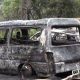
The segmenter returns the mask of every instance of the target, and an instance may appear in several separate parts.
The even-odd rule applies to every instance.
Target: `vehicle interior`
[[[12,31],[11,39],[11,43],[14,44],[18,44],[18,45],[22,44],[26,45],[27,44],[35,44],[35,45],[39,43],[38,39],[37,41],[37,36],[36,38],[32,36],[39,31],[40,31],[40,29],[34,28],[14,28]]]

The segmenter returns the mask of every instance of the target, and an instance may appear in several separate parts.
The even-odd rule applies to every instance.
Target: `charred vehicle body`
[[[41,77],[46,77],[50,75],[51,74],[63,73],[64,72],[72,71],[76,70],[80,68],[80,23],[78,19],[72,18],[45,18],[47,19],[33,20],[20,20],[8,21],[0,22],[0,71],[8,73],[14,73],[12,74],[20,73],[20,72],[24,75],[28,76],[34,74],[36,74]]]

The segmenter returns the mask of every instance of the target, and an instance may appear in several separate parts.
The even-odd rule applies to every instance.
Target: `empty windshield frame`
[[[62,43],[60,43],[60,40],[57,41],[54,41],[55,42],[55,44],[52,44],[52,41],[53,41],[52,39],[52,33],[58,33],[58,34],[66,34],[60,31],[60,33],[59,33],[59,31],[54,30],[54,32],[51,31],[51,41],[50,42],[52,46],[52,48],[54,46],[54,47],[59,47],[59,46],[71,46],[71,45],[80,45],[80,42],[78,42],[76,43],[75,41],[74,43],[70,43],[70,41],[68,41],[66,44],[62,41]],[[53,26],[51,27],[51,30],[54,28],[56,28],[58,30],[58,29],[64,29],[65,30],[66,29],[72,28],[72,27],[75,28],[76,27],[78,30],[79,32],[78,38],[80,36],[80,28],[79,28],[80,26],[69,26],[67,25],[67,26]],[[73,35],[71,32],[70,35]],[[65,35],[69,35],[69,33]],[[74,34],[75,37],[76,33]],[[79,41],[80,41],[80,38],[79,38]],[[65,40],[64,40],[66,42]],[[59,44],[58,44],[59,43]],[[62,43],[63,43],[63,44]],[[67,44],[68,43],[68,44]]]

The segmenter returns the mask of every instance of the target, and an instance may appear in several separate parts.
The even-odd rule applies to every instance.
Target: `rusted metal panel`
[[[80,51],[80,45],[78,44],[79,45],[75,44],[73,45],[61,46],[57,47],[59,46],[55,47],[54,46],[51,50],[53,51],[53,55],[55,60],[55,62],[63,62],[64,61],[66,63],[71,63],[75,61],[78,61],[80,58],[80,53],[79,55]],[[66,60],[67,60],[67,61],[66,62]]]
[[[6,69],[8,71],[12,69],[15,70],[12,72],[16,71],[16,73],[19,65],[28,61],[30,65],[31,63],[32,67],[34,67],[35,68],[36,66],[36,69],[34,70],[39,72],[38,68],[39,70],[40,68],[42,72],[48,72],[48,71],[46,69],[49,69],[48,68],[44,69],[44,67],[47,65],[44,55],[42,48],[35,46],[36,47],[32,46],[23,46],[25,45],[16,46],[12,45],[14,46],[9,46],[9,48],[8,52],[6,47],[4,48],[3,46],[0,50],[1,54],[0,55],[0,69],[4,69],[2,70]],[[44,71],[42,70],[45,69],[46,71]],[[41,63],[42,64],[42,68],[41,65]],[[43,65],[44,64],[45,62],[45,65]],[[4,50],[5,49],[7,50]]]

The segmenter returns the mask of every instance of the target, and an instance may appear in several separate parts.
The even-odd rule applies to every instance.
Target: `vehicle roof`
[[[43,18],[45,19],[31,20],[16,20],[4,21],[0,22],[0,27],[5,27],[6,26],[8,27],[13,26],[17,26],[15,27],[20,26],[60,26],[64,25],[62,26],[71,25],[75,25],[80,26],[80,22],[79,19],[75,18]]]

